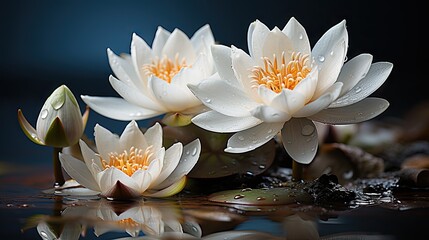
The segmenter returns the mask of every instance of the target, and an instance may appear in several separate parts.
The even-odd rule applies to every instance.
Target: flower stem
[[[53,162],[54,174],[55,180],[54,187],[62,186],[65,182],[65,181],[62,170],[61,164],[59,158],[59,153],[61,152],[62,148],[56,147],[54,147],[53,152]]]
[[[303,176],[303,168],[302,164],[299,163],[295,161],[293,161],[292,164],[292,180],[294,181],[298,181],[302,180]]]

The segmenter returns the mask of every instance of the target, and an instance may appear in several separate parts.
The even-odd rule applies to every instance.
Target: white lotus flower
[[[299,163],[307,164],[311,162],[316,153],[318,145],[317,131],[313,121],[329,124],[351,124],[371,119],[383,112],[390,105],[385,99],[367,97],[382,85],[392,70],[392,64],[387,62],[372,63],[372,54],[361,54],[344,63],[348,45],[348,34],[346,29],[345,20],[334,26],[325,33],[311,49],[308,37],[304,28],[295,18],[291,18],[282,30],[276,27],[270,30],[260,21],[253,22],[248,28],[248,46],[250,55],[235,47],[216,45],[211,48],[217,72],[209,80],[196,84],[188,84],[189,87],[202,102],[213,110],[199,114],[191,121],[202,128],[217,132],[236,132],[228,141],[225,151],[235,153],[247,152],[264,144],[281,132],[283,145],[292,158]]]
[[[110,66],[116,76],[109,76],[110,84],[122,98],[112,97],[81,96],[84,102],[90,106],[93,110],[106,117],[118,120],[142,120],[165,114],[165,122],[182,126],[190,123],[190,118],[204,109],[204,105],[192,93],[187,87],[187,83],[196,84],[214,73],[214,67],[210,47],[215,41],[209,25],[204,25],[189,39],[181,30],[176,29],[171,33],[159,26],[153,41],[152,48],[141,38],[136,34],[132,34],[131,53],[118,56],[111,50],[107,49]]]
[[[186,181],[186,176],[198,160],[201,148],[199,139],[195,140],[183,147],[179,141],[166,150],[162,145],[162,126],[158,123],[151,127],[143,134],[134,120],[128,124],[120,137],[97,124],[94,129],[95,142],[98,152],[94,152],[83,140],[79,141],[84,161],[79,160],[67,154],[60,153],[59,157],[63,167],[68,174],[79,183],[89,189],[98,192],[105,197],[115,199],[127,199],[141,196],[158,197],[167,197],[176,194],[184,188]]]

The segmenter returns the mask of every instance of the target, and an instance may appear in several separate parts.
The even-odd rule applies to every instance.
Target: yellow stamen
[[[309,54],[303,55],[299,52],[297,53],[293,52],[291,55],[291,60],[286,63],[285,54],[286,53],[282,52],[281,63],[278,63],[276,55],[273,55],[273,61],[266,57],[263,57],[264,67],[256,66],[251,70],[252,72],[251,78],[253,83],[252,87],[256,88],[260,85],[263,85],[277,93],[281,92],[283,88],[294,89],[299,82],[303,79],[310,73],[311,69],[307,64],[309,58]]]
[[[126,227],[137,227],[141,225],[141,224],[137,222],[130,218],[126,218],[128,219],[124,219],[117,221],[118,225],[120,225]]]
[[[191,66],[186,64],[186,60],[187,59],[183,58],[179,61],[179,54],[176,54],[174,60],[169,59],[166,55],[162,59],[157,58],[153,59],[151,63],[149,64],[144,64],[143,68],[146,74],[149,76],[153,75],[170,83],[172,79],[182,68],[186,67],[190,67]]]
[[[151,162],[153,154],[152,150],[153,146],[151,145],[143,152],[143,150],[133,147],[131,147],[128,153],[125,149],[124,152],[119,154],[115,152],[109,153],[109,162],[108,162],[100,157],[101,162],[104,169],[111,168],[109,167],[114,167],[122,171],[130,176],[138,170],[142,169],[146,170]]]

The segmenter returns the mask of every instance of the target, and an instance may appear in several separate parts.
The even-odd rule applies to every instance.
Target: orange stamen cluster
[[[174,60],[170,60],[166,55],[162,59],[156,58],[149,64],[144,64],[143,68],[146,74],[150,76],[153,75],[170,83],[172,79],[182,68],[187,67],[191,67],[186,64],[186,60],[187,59],[183,58],[179,61],[179,54],[176,54]]]
[[[250,76],[253,80],[252,81],[252,87],[258,87],[259,85],[263,85],[275,92],[278,93],[282,91],[282,89],[287,88],[293,90],[299,82],[307,76],[310,72],[311,68],[307,66],[309,59],[309,55],[303,55],[299,52],[297,53],[293,52],[291,56],[291,60],[286,63],[285,55],[283,51],[280,61],[280,64],[275,55],[273,55],[273,61],[266,57],[263,58],[264,66],[265,67],[257,66],[252,69],[252,75]]]
[[[153,146],[149,146],[144,152],[140,149],[133,147],[130,148],[129,152],[125,151],[119,154],[115,152],[109,153],[109,162],[101,158],[101,162],[104,169],[111,168],[109,167],[114,167],[122,171],[130,176],[138,170],[142,169],[146,170],[150,164],[153,154],[152,150]]]

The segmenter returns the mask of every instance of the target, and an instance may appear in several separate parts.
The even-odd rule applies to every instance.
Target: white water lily
[[[82,139],[79,143],[84,161],[77,159],[70,155],[60,153],[59,157],[64,169],[72,178],[85,187],[96,192],[109,199],[128,199],[142,196],[155,197],[168,197],[180,192],[186,184],[186,176],[196,163],[199,157],[201,147],[199,138],[184,146],[179,141],[166,150],[162,145],[162,127],[158,122],[143,133],[133,119],[126,127],[120,137],[97,124],[94,129],[95,142],[98,153],[94,152]]]
[[[236,133],[228,140],[226,152],[240,153],[252,150],[266,143],[280,132],[283,144],[286,150],[295,161],[304,164],[310,163],[316,154],[318,143],[317,131],[313,121],[329,124],[349,124],[361,122],[375,117],[384,111],[389,104],[386,100],[369,96],[383,84],[392,70],[392,64],[388,62],[372,62],[373,57],[369,54],[361,54],[345,62],[348,44],[348,36],[345,20],[330,28],[311,49],[306,30],[295,18],[291,18],[281,31],[277,26],[271,30],[259,20],[251,23],[248,30],[248,44],[249,54],[238,48],[216,45],[211,48],[218,73],[198,84],[187,85],[197,97],[212,110],[200,114],[192,119],[193,123],[207,130],[218,132],[232,132]]]
[[[197,84],[214,73],[214,66],[210,48],[214,43],[214,38],[209,25],[203,25],[190,39],[182,30],[176,29],[171,33],[161,27],[157,30],[151,47],[141,38],[137,34],[133,34],[130,54],[122,54],[118,57],[112,50],[107,49],[110,66],[116,76],[109,76],[109,83],[121,97],[81,96],[84,102],[89,105],[92,109],[100,114],[112,119],[129,121],[146,119],[165,114],[164,120],[166,124],[184,125],[189,124],[192,116],[203,111],[205,106],[187,89],[187,84]]]

